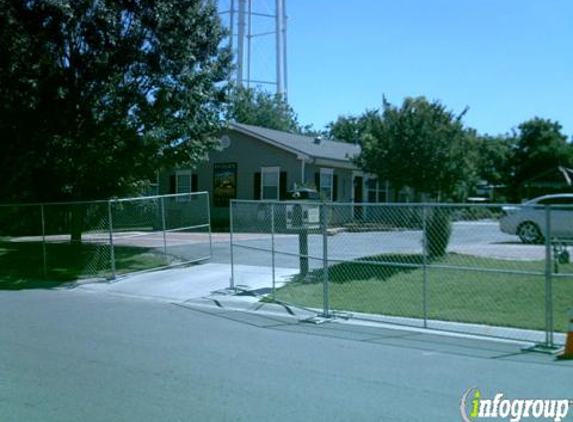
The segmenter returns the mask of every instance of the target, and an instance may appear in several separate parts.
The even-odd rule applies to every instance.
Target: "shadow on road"
[[[448,333],[404,329],[398,326],[394,327],[355,324],[342,320],[334,320],[318,324],[299,319],[294,316],[281,316],[217,308],[211,309],[195,306],[189,303],[174,305],[196,312],[250,326],[257,329],[269,329],[301,335],[308,335],[324,337],[341,340],[363,342],[383,347],[403,348],[420,351],[423,355],[442,354],[493,360],[507,360],[533,364],[566,366],[573,367],[573,363],[555,360],[553,355],[532,352],[526,349],[531,344],[512,342],[508,342],[465,336],[455,336]]]

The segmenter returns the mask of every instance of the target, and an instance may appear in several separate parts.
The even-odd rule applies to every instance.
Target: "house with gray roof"
[[[328,201],[348,203],[361,203],[366,200],[370,202],[385,202],[387,195],[384,185],[360,171],[352,161],[360,152],[360,146],[343,142],[305,136],[237,123],[230,123],[227,129],[220,133],[220,149],[209,153],[208,159],[192,169],[179,168],[159,175],[158,186],[160,193],[179,193],[199,191],[206,191],[210,192],[211,215],[213,223],[225,225],[229,218],[229,204],[231,199],[264,200],[282,200],[289,199],[289,191],[301,186],[313,187],[320,192],[322,198]]]

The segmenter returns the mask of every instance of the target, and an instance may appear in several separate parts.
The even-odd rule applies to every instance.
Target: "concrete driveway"
[[[80,284],[77,288],[85,291],[123,295],[133,297],[155,299],[180,303],[191,299],[207,297],[229,288],[232,271],[230,264],[220,263],[206,263],[185,267],[175,268],[129,275],[111,282],[91,283]],[[235,287],[263,294],[269,292],[273,275],[271,267],[263,267],[244,265],[236,265],[235,270]],[[276,288],[280,287],[294,275],[299,269],[278,267],[274,269]]]

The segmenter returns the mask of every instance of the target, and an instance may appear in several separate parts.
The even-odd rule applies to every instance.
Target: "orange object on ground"
[[[568,314],[569,320],[569,325],[567,335],[566,343],[564,352],[557,356],[558,359],[573,359],[573,309],[571,309]]]

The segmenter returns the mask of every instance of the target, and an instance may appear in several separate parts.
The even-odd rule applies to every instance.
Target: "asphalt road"
[[[479,386],[483,397],[492,397],[499,391],[512,398],[573,398],[573,363],[557,362],[545,355],[520,353],[515,345],[466,340],[378,328],[327,323],[317,326],[284,317],[274,317],[215,309],[196,308],[153,301],[103,295],[81,291],[40,291],[0,292],[0,418],[1,422],[134,421],[346,421],[440,422],[461,420],[459,408],[462,394],[470,387]],[[566,420],[573,421],[573,411]]]

